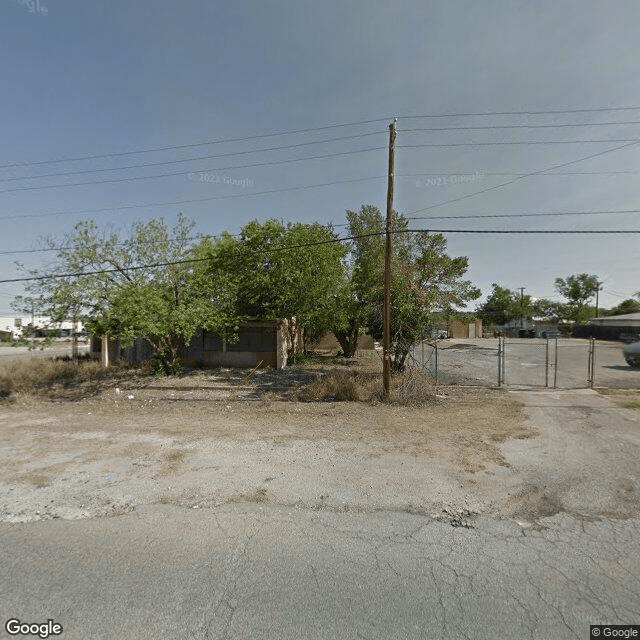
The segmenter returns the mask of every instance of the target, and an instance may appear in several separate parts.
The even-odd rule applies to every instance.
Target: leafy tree
[[[560,278],[556,278],[555,283],[556,290],[569,301],[566,306],[566,318],[578,322],[582,322],[588,319],[592,314],[587,303],[595,296],[599,286],[598,276],[583,273],[582,274],[570,275],[566,279]]]
[[[623,301],[619,304],[606,312],[606,315],[620,315],[640,312],[640,301],[635,300],[632,298]]]
[[[533,315],[536,317],[551,321],[556,322],[565,317],[566,313],[566,305],[561,303],[542,298],[539,298],[533,304]]]
[[[58,321],[66,318],[83,319],[92,335],[120,337],[126,346],[137,337],[145,338],[155,352],[160,368],[167,373],[178,369],[178,351],[181,341],[189,342],[200,326],[215,327],[229,324],[228,310],[211,304],[208,290],[197,286],[193,257],[191,231],[195,224],[180,213],[176,227],[170,231],[162,218],[134,224],[128,237],[122,240],[113,230],[101,231],[93,220],[76,223],[74,231],[61,240],[51,237],[45,239],[45,245],[57,251],[57,258],[44,273],[32,271],[32,275],[45,276],[64,274],[60,277],[45,277],[32,283],[29,291],[37,298],[40,311]]]
[[[485,303],[477,307],[477,313],[484,322],[489,325],[502,325],[507,323],[519,316],[519,311],[516,307],[516,297],[517,293],[494,283],[492,285],[492,293],[488,297]]]
[[[211,255],[208,265],[211,278],[225,277],[233,280],[236,313],[239,318],[288,319],[297,318],[297,323],[289,322],[290,356],[295,351],[295,334],[298,328],[302,328],[304,341],[330,327],[334,304],[334,298],[342,283],[345,248],[331,229],[319,224],[285,223],[273,219],[262,223],[254,220],[243,227],[239,238],[226,236],[216,255]],[[204,246],[204,255],[209,250]]]
[[[488,325],[503,325],[522,317],[529,320],[538,313],[538,308],[532,299],[530,295],[521,295],[519,291],[507,289],[493,282],[492,287],[492,292],[485,303],[479,306],[476,311],[479,317]]]
[[[391,334],[394,370],[403,370],[410,349],[434,323],[434,313],[445,313],[469,300],[479,297],[480,291],[461,278],[467,271],[469,260],[465,257],[451,258],[445,253],[446,241],[443,235],[408,231],[408,221],[403,215],[396,215],[394,221],[394,243],[392,291],[392,321]],[[379,209],[371,205],[363,205],[358,212],[348,211],[349,235],[356,236],[352,243],[350,259],[350,295],[348,309],[350,313],[341,316],[350,332],[358,323],[366,325],[377,339],[382,339],[383,330],[384,277],[385,221]]]

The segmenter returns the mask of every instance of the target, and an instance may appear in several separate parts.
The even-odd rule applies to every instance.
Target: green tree
[[[640,312],[640,301],[629,298],[631,299],[626,299],[616,306],[607,311],[605,315],[620,315]]]
[[[533,315],[536,317],[553,322],[557,322],[566,316],[566,305],[561,303],[542,298],[533,301]]]
[[[42,278],[33,282],[29,291],[38,299],[41,312],[58,320],[69,318],[82,319],[92,335],[120,337],[125,345],[132,343],[135,338],[144,338],[152,346],[160,367],[167,372],[178,369],[178,352],[181,342],[188,342],[200,326],[215,327],[229,325],[228,309],[212,305],[210,291],[197,284],[191,233],[195,223],[180,214],[176,226],[170,231],[162,218],[134,224],[127,238],[122,239],[113,230],[101,231],[94,221],[79,222],[72,233],[61,239],[48,237],[44,244],[57,251],[56,261],[43,272],[30,272]]]
[[[492,292],[488,297],[485,303],[477,307],[477,313],[486,325],[503,325],[521,316],[518,304],[518,292],[513,291],[494,283],[492,285]]]
[[[448,312],[470,300],[478,298],[481,292],[468,281],[460,280],[468,268],[468,259],[464,257],[451,258],[445,253],[446,239],[440,234],[430,234],[426,232],[409,232],[407,218],[397,214],[394,219],[392,298],[392,324],[391,331],[393,366],[395,370],[403,370],[408,353],[435,321],[434,314]],[[384,290],[385,221],[379,209],[371,205],[363,205],[358,212],[348,211],[349,235],[355,237],[352,242],[350,258],[350,273],[351,295],[349,302],[350,317],[343,316],[351,328],[359,321],[368,328],[376,339],[382,339]]]
[[[272,219],[262,223],[254,220],[243,227],[239,238],[226,237],[216,255],[211,255],[208,265],[210,276],[214,279],[225,277],[233,280],[236,314],[243,319],[256,318],[272,320],[297,318],[297,323],[289,322],[290,356],[295,348],[295,334],[298,328],[302,328],[304,341],[331,326],[335,297],[342,283],[346,248],[336,240],[337,236],[331,229],[318,223],[286,223]]]
[[[593,315],[587,303],[595,296],[600,284],[596,275],[582,274],[571,275],[566,278],[556,278],[555,283],[555,288],[561,295],[567,299],[566,312],[566,319],[572,320],[578,322],[583,322]]]

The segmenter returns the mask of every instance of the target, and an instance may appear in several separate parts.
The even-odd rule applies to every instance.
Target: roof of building
[[[590,322],[601,323],[599,324],[605,323],[608,321],[628,321],[626,320],[640,321],[640,312],[635,312],[633,313],[625,314],[610,316],[606,316],[594,318],[591,319]]]

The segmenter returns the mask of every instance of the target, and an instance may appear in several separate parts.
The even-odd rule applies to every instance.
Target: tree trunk
[[[101,338],[101,362],[104,368],[109,368],[109,334],[103,334]]]
[[[361,318],[356,318],[350,319],[348,328],[344,330],[334,330],[333,333],[340,344],[345,357],[349,358],[354,357],[357,351],[359,330],[361,322]]]

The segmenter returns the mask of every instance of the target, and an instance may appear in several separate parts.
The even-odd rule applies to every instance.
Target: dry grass
[[[597,388],[596,391],[600,394],[610,397],[619,406],[630,409],[635,409],[640,408],[640,389],[615,389]]]
[[[76,389],[84,395],[98,392],[101,386],[101,382],[123,373],[125,365],[118,366],[106,371],[97,360],[86,358],[79,358],[76,362],[69,358],[50,358],[39,357],[14,359],[0,364],[0,397],[11,397],[16,394],[35,395],[43,395],[53,398],[63,398],[69,395],[69,391]]]
[[[338,401],[367,402],[378,402],[383,401],[383,390],[382,375],[378,373],[368,373],[353,371],[331,371],[312,382],[297,393],[297,399],[307,402]],[[408,369],[404,373],[392,375],[389,397],[386,401],[391,404],[405,406],[418,406],[436,403],[436,392],[432,381],[419,371]]]

